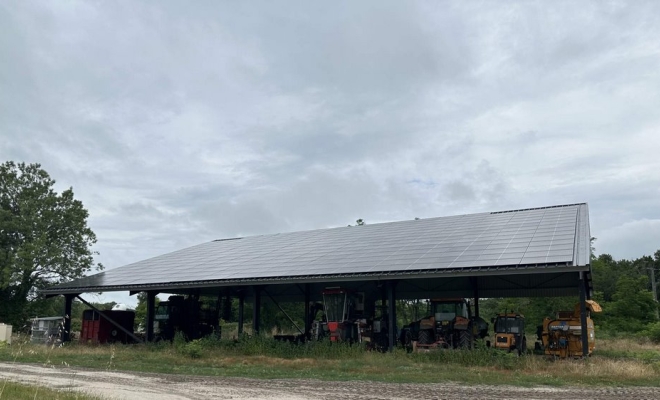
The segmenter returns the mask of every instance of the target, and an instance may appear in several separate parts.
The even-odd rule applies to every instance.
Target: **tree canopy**
[[[610,254],[602,254],[591,259],[594,293],[594,299],[603,307],[603,312],[592,315],[599,335],[648,337],[656,342],[660,342],[660,323],[657,316],[659,303],[654,299],[652,278],[657,282],[660,277],[660,249],[653,257],[645,256],[631,260],[615,260]],[[485,318],[506,310],[521,312],[526,317],[529,334],[541,321],[544,316],[552,316],[558,310],[572,310],[579,298],[575,297],[538,298],[485,299],[481,304],[481,313]]]
[[[39,297],[36,290],[58,283],[81,277],[91,269],[102,269],[101,264],[95,264],[91,247],[96,241],[96,236],[87,224],[88,212],[80,201],[75,199],[72,187],[58,194],[54,189],[55,182],[39,164],[16,163],[9,161],[0,165],[0,321],[21,325],[30,312],[30,305]]]

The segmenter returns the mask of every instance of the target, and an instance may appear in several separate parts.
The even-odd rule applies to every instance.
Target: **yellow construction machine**
[[[558,312],[555,318],[546,317],[543,321],[543,325],[538,327],[536,349],[543,350],[545,355],[552,356],[557,358],[578,357],[584,356],[582,345],[582,333],[581,322],[580,303],[577,303],[573,311],[562,311]],[[588,356],[592,353],[595,347],[595,339],[594,324],[591,318],[591,313],[603,311],[599,304],[592,300],[587,300],[586,304],[587,316],[586,316],[588,340]]]
[[[498,349],[506,350],[509,352],[515,351],[519,355],[523,354],[527,351],[527,346],[525,334],[525,319],[522,314],[514,313],[501,313],[491,320],[494,325],[495,340],[493,346]]]

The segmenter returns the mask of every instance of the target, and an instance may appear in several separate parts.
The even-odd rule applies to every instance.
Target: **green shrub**
[[[642,335],[647,337],[652,341],[655,343],[660,343],[660,322],[657,322],[647,325],[647,327],[642,333]]]
[[[200,339],[198,339],[187,343],[184,347],[182,352],[191,358],[199,358],[202,356],[204,349]]]

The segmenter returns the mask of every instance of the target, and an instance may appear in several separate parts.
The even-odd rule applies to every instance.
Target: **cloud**
[[[599,254],[606,252],[616,254],[618,258],[633,259],[638,258],[644,255],[652,256],[656,251],[660,250],[660,219],[642,219],[631,221],[603,230],[595,243],[596,249]],[[602,247],[606,251],[600,251]]]
[[[598,250],[623,258],[652,252],[653,223],[658,215],[660,99],[660,23],[660,4],[650,1],[627,3],[590,1],[580,3],[512,2],[484,3],[390,2],[298,4],[197,2],[193,5],[164,1],[156,3],[45,3],[11,2],[0,4],[0,58],[0,153],[2,159],[41,163],[63,189],[70,186],[90,211],[90,224],[97,234],[101,261],[110,268],[197,243],[218,238],[347,225],[362,217],[367,223],[589,201],[592,233],[599,238]]]

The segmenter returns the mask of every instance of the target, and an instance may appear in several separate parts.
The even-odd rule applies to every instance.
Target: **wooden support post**
[[[155,308],[155,299],[158,292],[152,291],[146,291],[147,299],[147,304],[146,327],[145,326],[146,334],[146,341],[151,343],[154,339],[154,330]]]

